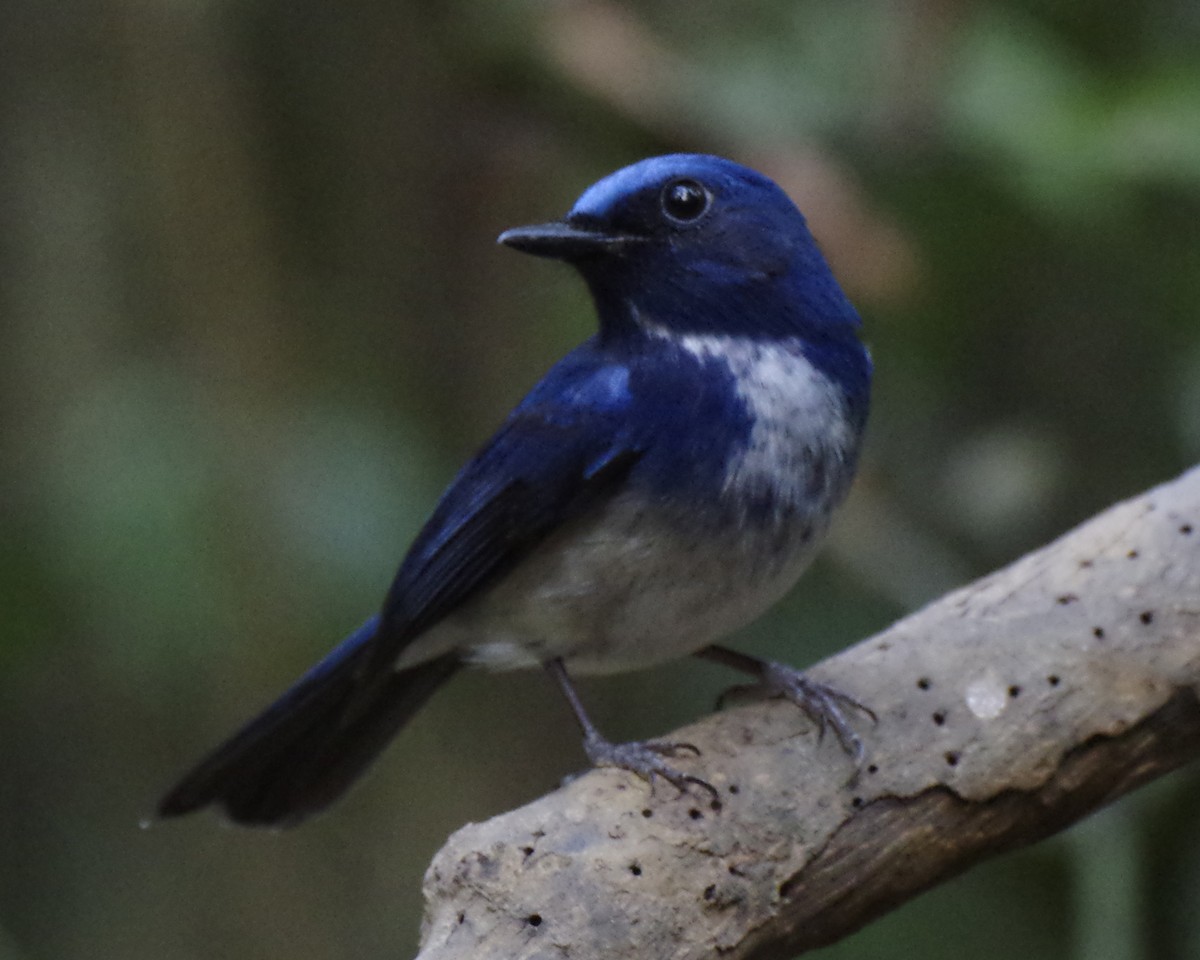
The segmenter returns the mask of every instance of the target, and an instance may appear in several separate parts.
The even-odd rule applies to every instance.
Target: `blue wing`
[[[556,529],[617,491],[645,450],[628,434],[628,370],[622,366],[601,362],[587,344],[564,359],[512,414],[493,438],[457,476],[410,549],[389,591],[374,642],[373,664],[392,663],[405,645],[507,572]]]
[[[192,769],[159,803],[159,814],[173,817],[216,802],[237,822],[276,825],[297,822],[340,797],[433,692],[459,668],[454,652],[401,671],[394,670],[395,659],[409,642],[507,572],[559,526],[618,490],[643,453],[627,436],[628,370],[601,360],[587,344],[563,360],[509,418],[489,444],[459,473],[407,554],[380,614],[349,637],[275,702]]]

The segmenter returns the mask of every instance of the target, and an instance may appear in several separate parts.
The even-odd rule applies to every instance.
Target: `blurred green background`
[[[407,957],[416,949],[421,871],[450,830],[534,798],[585,763],[565,706],[542,675],[463,676],[433,701],[363,786],[328,816],[278,836],[227,829],[209,817],[137,829],[172,779],[372,611],[445,480],[551,361],[592,329],[591,306],[570,271],[496,248],[501,228],[558,216],[593,179],[642,156],[675,150],[717,151],[765,170],[795,196],[864,318],[877,365],[875,404],[861,480],[823,558],[788,601],[737,641],[755,651],[806,664],[1200,459],[1200,6],[1193,0],[1088,3],[855,0],[662,0],[635,5],[539,0],[420,2],[8,0],[0,16],[0,343],[3,449],[0,575],[0,958]],[[824,958],[1139,958],[1200,957],[1200,778],[1192,770],[1163,781],[1047,845],[985,865],[821,954]],[[583,685],[600,723],[614,737],[651,736],[706,711],[728,675],[699,663]]]

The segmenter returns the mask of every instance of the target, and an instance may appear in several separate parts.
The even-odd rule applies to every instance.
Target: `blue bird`
[[[195,767],[159,802],[165,818],[218,804],[235,823],[281,826],[297,823],[340,797],[438,687],[466,664],[502,669],[543,666],[560,685],[581,728],[589,761],[667,780],[679,788],[711,786],[671,765],[689,744],[609,742],[588,719],[569,677],[626,670],[692,654],[750,673],[768,695],[789,697],[858,756],[863,750],[847,714],[862,705],[794,669],[714,645],[780,599],[809,564],[854,475],[868,409],[871,363],[858,337],[859,317],[837,283],[797,208],[773,181],[731,161],[708,155],[678,154],[647,159],[613,173],[585,191],[563,221],[508,230],[498,242],[519,251],[568,262],[583,276],[598,310],[599,332],[560,360],[509,415],[496,434],[457,475],[407,553],[379,613],[330,653],[276,702]]]

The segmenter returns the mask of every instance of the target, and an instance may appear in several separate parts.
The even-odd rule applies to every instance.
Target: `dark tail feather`
[[[300,679],[288,692],[191,770],[158,804],[159,817],[184,815],[212,804],[223,806],[232,822],[268,826],[291,826],[320,811],[342,795],[363,773],[394,736],[442,683],[462,665],[454,653],[383,677],[361,677],[378,621],[373,618]]]

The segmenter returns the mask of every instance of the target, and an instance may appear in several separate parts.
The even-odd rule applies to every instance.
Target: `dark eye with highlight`
[[[688,179],[680,179],[668,183],[664,188],[661,195],[661,204],[664,214],[670,219],[679,223],[687,223],[695,221],[706,213],[711,203],[711,195],[705,187],[696,181]]]

